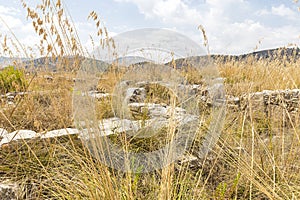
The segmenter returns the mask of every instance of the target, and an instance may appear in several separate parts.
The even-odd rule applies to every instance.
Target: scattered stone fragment
[[[113,118],[109,118],[101,121],[99,126],[100,130],[100,131],[104,133],[104,135],[111,135],[111,134],[123,132],[135,130],[135,131],[139,129],[138,124],[134,121],[133,121],[126,119]]]
[[[55,79],[51,76],[49,75],[45,75],[42,77],[48,81],[53,81]]]
[[[127,103],[133,103],[140,102],[144,102],[144,101],[146,98],[146,92],[145,88],[128,88],[126,92],[125,101]]]
[[[0,185],[0,199],[3,200],[16,200],[18,199],[17,192],[17,188],[18,190],[17,184],[11,183],[1,182]]]
[[[175,121],[176,125],[181,126],[186,124],[190,122],[198,120],[198,117],[194,115],[188,114],[185,109],[177,107],[173,108],[170,106],[164,106],[159,104],[149,103],[131,103],[128,105],[131,112],[135,115],[141,116],[146,114],[147,116],[138,120],[134,119],[133,120],[127,119],[121,119],[116,117],[112,118],[106,119],[101,120],[99,127],[99,131],[101,136],[105,136],[118,133],[125,132],[130,135],[130,132],[136,132],[142,128],[149,127],[154,130],[154,129],[158,129],[168,125],[171,119]],[[85,139],[89,139],[94,136],[93,129],[82,129],[84,130],[80,133],[80,137]],[[80,124],[84,127],[87,125],[84,123]]]
[[[86,128],[80,131],[79,136],[81,138],[86,140],[91,138],[95,137],[95,134],[102,136],[106,136],[118,133],[132,131],[136,131],[139,129],[139,125],[137,121],[133,121],[126,119],[122,119],[115,117],[112,118],[104,119],[100,121],[99,122],[98,128],[99,128],[97,133],[94,133],[93,129],[95,129],[93,127],[88,129]],[[82,128],[83,127],[87,126],[86,123],[81,123]]]
[[[129,103],[128,106],[134,118],[135,118],[138,116],[144,117],[143,116],[145,115],[150,118],[162,116],[162,117],[167,115],[167,107],[159,104],[149,103]]]
[[[88,96],[90,96],[90,97],[98,99],[98,100],[106,98],[110,96],[110,94],[108,93],[104,93],[94,90],[88,92]]]
[[[48,138],[58,137],[62,136],[69,135],[79,134],[79,130],[77,129],[69,128],[65,128],[67,129],[62,129],[50,131],[45,133],[46,134],[42,134],[40,137],[43,139]]]
[[[6,134],[0,142],[0,146],[4,144],[8,143],[12,141],[26,139],[30,139],[35,138],[39,136],[40,135],[35,132],[36,131],[26,130],[18,130],[16,131],[15,131],[11,133]]]
[[[81,83],[85,83],[87,81],[85,79],[79,78],[74,78],[71,80],[75,83],[76,82],[77,84],[77,82]]]
[[[8,133],[5,129],[1,128],[0,129],[0,138],[1,138],[8,134]]]

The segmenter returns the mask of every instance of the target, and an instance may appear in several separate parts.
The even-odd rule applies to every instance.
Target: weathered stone
[[[128,106],[133,115],[141,116],[146,115],[146,117],[140,117],[138,120],[122,119],[116,117],[107,119],[101,120],[99,127],[100,129],[98,133],[101,136],[105,136],[118,133],[125,132],[130,135],[132,131],[134,133],[141,129],[149,128],[153,130],[159,129],[165,126],[167,126],[171,119],[173,120],[173,123],[176,123],[176,126],[181,126],[186,124],[192,121],[198,120],[198,117],[194,115],[188,114],[185,109],[177,107],[174,108],[169,106],[163,106],[159,104],[149,103],[129,103]],[[85,139],[89,139],[95,135],[92,129],[85,129],[80,133],[80,137]],[[81,126],[85,127],[84,122]]]
[[[166,107],[159,104],[149,103],[131,103],[127,105],[132,113],[133,111],[133,114],[142,115],[140,116],[146,115],[150,118],[162,116],[166,116],[167,112],[167,108]]]
[[[79,134],[79,130],[77,129],[69,128],[65,128],[67,129],[62,129],[50,131],[45,133],[46,134],[41,134],[41,136],[39,136],[43,139],[48,138],[58,137],[62,136],[69,135]]]
[[[55,79],[51,76],[49,75],[45,75],[42,77],[48,81],[53,81]]]
[[[0,184],[0,199],[3,200],[16,200],[18,199],[17,192],[18,187],[17,184],[11,183],[7,183],[3,182],[1,183]]]
[[[29,130],[20,130],[9,133],[3,129],[5,131],[2,131],[4,133],[0,139],[2,138],[2,140],[0,142],[0,147],[5,144],[7,144],[13,141],[19,140],[23,140],[38,138],[44,139],[49,138],[59,137],[67,135],[75,135],[80,133],[78,129],[71,128],[68,128],[64,129],[60,129],[51,131],[44,133],[37,133],[33,131]]]
[[[143,88],[128,88],[126,92],[125,101],[127,104],[130,103],[140,102],[144,102],[144,101],[146,97],[146,90]]]
[[[135,122],[127,119],[111,118],[110,119],[106,119],[101,121],[99,126],[100,130],[101,131],[107,135],[123,132],[134,130],[138,130],[138,124]]]
[[[100,125],[100,131],[103,135],[108,135],[121,132],[135,131],[139,130],[142,126],[149,126],[162,127],[169,123],[169,119],[171,118],[177,122],[179,126],[198,119],[198,117],[188,113],[185,109],[177,107],[173,108],[165,104],[145,103],[144,102],[146,95],[145,86],[151,83],[145,82],[141,82],[137,88],[129,88],[126,92],[126,101],[130,112],[135,120],[129,119],[112,118],[103,120]],[[266,90],[245,95],[240,97],[226,96],[227,108],[244,109],[250,106],[254,109],[263,111],[268,114],[277,112],[279,110],[275,108],[286,109],[290,112],[299,112],[300,96],[300,89],[295,89],[291,90]],[[59,137],[64,135],[75,134],[83,135],[83,132],[87,132],[86,128],[80,132],[76,129],[63,129],[50,131],[43,134],[39,134],[33,131],[27,130],[21,130],[10,133],[0,127],[0,146],[14,140],[29,139],[39,137],[44,138]],[[224,96],[225,96],[222,84],[218,83],[209,88],[204,93],[201,85],[186,85],[182,84],[178,87],[181,90],[186,90],[193,94],[197,93],[201,93],[199,99],[205,103],[203,104],[212,104],[212,100],[223,100]],[[100,93],[97,91],[90,91],[87,95],[97,98],[105,98],[110,94]],[[8,93],[1,98],[14,97],[17,95],[24,95],[27,93]],[[129,83],[125,82],[124,83],[127,87]]]
[[[90,97],[98,99],[98,100],[106,98],[110,96],[110,94],[108,93],[104,93],[94,90],[88,92],[88,96],[90,96]]]
[[[253,109],[258,110],[262,110],[267,113],[270,111],[270,107],[275,106],[285,108],[287,111],[292,112],[298,112],[300,103],[300,89],[295,89],[291,90],[264,90],[261,92],[257,92],[241,96],[241,109],[245,109],[247,107],[251,106]]]
[[[94,132],[93,127],[89,129],[85,128],[79,132],[79,137],[86,140],[95,137],[95,133],[98,136],[106,136],[118,133],[132,131],[137,131],[140,127],[138,121],[134,121],[126,119],[122,119],[115,117],[107,119],[104,119],[100,121],[99,122],[98,128],[96,133]],[[86,125],[85,123],[81,123],[82,128],[83,127],[87,126]]]
[[[87,81],[85,79],[81,78],[73,78],[72,80],[75,84],[75,82],[78,83],[76,82],[80,83],[84,83]],[[63,78],[65,78],[64,76]]]
[[[5,129],[1,128],[0,129],[0,138],[1,138],[8,134],[8,133]]]
[[[34,131],[28,130],[18,130],[16,131],[15,131],[11,133],[9,133],[5,135],[4,136],[0,142],[0,146],[2,146],[4,144],[8,143],[12,141],[18,140],[29,139],[35,138],[39,136],[39,134]]]

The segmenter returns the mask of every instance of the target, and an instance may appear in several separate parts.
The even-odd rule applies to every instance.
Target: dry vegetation
[[[3,146],[0,151],[0,171],[1,179],[9,178],[20,185],[20,199],[277,199],[300,199],[300,112],[289,113],[284,104],[267,115],[260,108],[252,107],[250,101],[249,106],[242,110],[227,109],[226,120],[219,142],[205,158],[185,163],[174,163],[164,168],[148,173],[120,172],[105,166],[92,156],[88,150],[76,136],[67,136],[53,139],[16,142]],[[20,129],[29,129],[39,132],[74,126],[72,115],[72,95],[77,66],[73,65],[55,73],[41,72],[34,74],[30,73],[26,75],[29,94],[18,98],[16,105],[7,107],[2,102],[0,112],[0,127],[12,131]],[[226,95],[239,96],[262,90],[291,89],[300,88],[300,75],[299,60],[294,63],[277,59],[270,62],[265,60],[255,61],[251,58],[244,61],[229,61],[225,63],[216,61],[221,75],[225,80]],[[47,0],[35,10],[24,5],[37,32],[41,37],[40,47],[43,55],[54,57],[59,56],[85,54],[81,46],[71,22],[67,22],[60,1],[53,4]],[[103,75],[98,89],[108,92],[112,92],[115,84],[122,76],[123,72],[112,70]],[[106,118],[112,116],[109,99],[98,103],[98,108],[101,112],[99,118]],[[148,141],[136,141],[133,145],[140,145],[151,150],[156,149],[160,139]],[[94,19],[100,36],[105,38],[107,33],[98,19],[96,14],[92,11],[90,18]],[[183,74],[192,83],[199,83],[200,77],[188,71]],[[196,152],[201,142],[201,134],[198,134],[189,152]],[[121,135],[112,139],[124,145],[128,145],[126,138]],[[201,131],[205,131],[209,122],[205,122]],[[54,78],[46,81],[45,74]],[[153,87],[152,91],[158,92],[159,88]],[[53,23],[56,19],[61,23]]]

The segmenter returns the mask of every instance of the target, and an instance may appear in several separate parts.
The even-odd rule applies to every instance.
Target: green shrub
[[[27,84],[23,71],[16,69],[12,66],[9,66],[0,71],[0,93],[5,93],[15,91],[19,92],[24,91],[25,91]]]

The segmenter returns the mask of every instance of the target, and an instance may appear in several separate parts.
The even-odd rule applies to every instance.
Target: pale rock
[[[127,104],[130,103],[139,102],[143,102],[145,100],[146,96],[146,90],[143,88],[128,88],[126,92],[125,101]]]
[[[163,105],[151,103],[131,103],[127,105],[130,107],[130,111],[134,112],[134,114],[138,114],[142,115],[146,110],[147,112],[147,116],[152,119],[158,118],[160,117],[168,119],[172,117],[177,120],[184,120],[185,118],[189,119],[186,121],[188,121],[193,118],[194,118],[194,115],[188,114],[186,110],[182,108]]]
[[[2,182],[0,184],[0,199],[3,200],[14,200],[18,199],[17,195],[18,187],[16,183]]]
[[[79,134],[79,130],[77,129],[71,128],[67,128],[65,129],[60,129],[47,132],[46,133],[41,135],[40,137],[43,139],[48,138],[58,137],[62,136],[69,135]]]
[[[3,137],[8,134],[8,131],[4,130],[6,129],[0,128],[0,137]]]
[[[185,163],[189,162],[190,164],[190,162],[198,160],[199,159],[195,156],[190,154],[185,154],[187,155],[183,155],[177,160],[181,163]]]
[[[137,113],[142,114],[146,111],[148,112],[146,113],[150,118],[162,116],[166,116],[168,112],[168,109],[166,107],[159,104],[151,103],[132,103],[128,104],[130,111]]]
[[[26,139],[30,139],[35,138],[39,136],[40,135],[35,132],[36,131],[27,130],[19,130],[15,131],[11,133],[9,133],[5,135],[4,136],[0,142],[0,146],[2,146],[4,144],[8,143],[12,141]]]
[[[51,76],[49,75],[45,75],[42,77],[48,81],[53,81],[55,79]]]
[[[94,90],[93,91],[89,91],[88,94],[88,96],[94,98],[99,99],[103,99],[108,97],[111,95],[108,93],[104,93]]]
[[[119,85],[122,89],[123,88],[129,86],[132,81],[126,80],[122,81],[119,83]]]
[[[208,94],[210,98],[211,98],[213,102],[216,102],[220,100],[224,100],[225,98],[225,89],[223,84],[221,83],[217,83],[213,85],[206,90],[208,90]]]
[[[94,135],[101,136],[107,136],[118,133],[131,131],[135,131],[139,130],[139,124],[137,121],[133,121],[126,119],[122,119],[115,117],[112,118],[104,119],[100,121],[99,120],[98,127],[93,127],[93,123],[90,124],[91,128],[84,128],[80,131],[79,136],[79,138],[84,139],[88,139],[93,138],[96,136]],[[81,123],[82,127],[86,127],[86,123]],[[95,134],[95,128],[98,130]]]
[[[104,135],[111,135],[111,134],[123,132],[135,130],[135,131],[139,129],[138,123],[136,121],[132,121],[127,119],[113,118],[109,118],[111,119],[106,119],[101,121],[99,127],[100,128],[100,132],[104,133]]]

